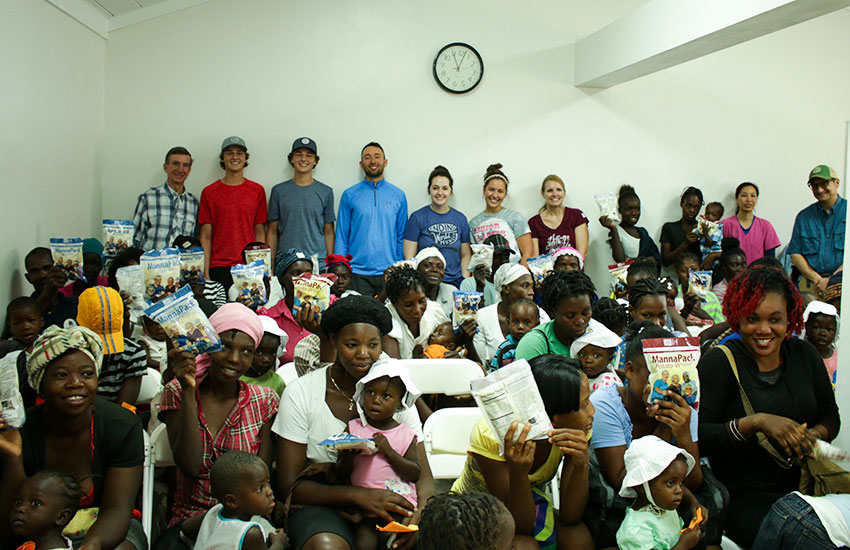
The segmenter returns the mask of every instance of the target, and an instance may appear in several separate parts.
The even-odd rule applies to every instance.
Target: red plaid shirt
[[[238,397],[233,409],[215,439],[208,428],[200,401],[198,404],[198,412],[202,451],[200,474],[197,478],[186,474],[178,468],[175,500],[170,525],[207,511],[218,502],[211,492],[209,472],[212,464],[217,458],[227,451],[236,450],[257,454],[260,446],[260,431],[263,425],[275,417],[279,404],[279,397],[271,388],[247,384],[240,380]],[[172,379],[165,387],[162,395],[161,412],[179,410],[181,406],[182,392],[177,379]]]

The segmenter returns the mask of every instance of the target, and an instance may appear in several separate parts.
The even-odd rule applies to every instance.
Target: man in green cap
[[[819,295],[825,292],[830,276],[843,270],[844,243],[846,216],[846,200],[838,195],[839,179],[834,169],[826,165],[818,165],[809,173],[808,184],[817,202],[807,207],[798,213],[787,249],[792,262],[802,275],[799,282],[800,292],[813,291]]]

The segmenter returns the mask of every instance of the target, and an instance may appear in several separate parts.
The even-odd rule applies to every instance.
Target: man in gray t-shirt
[[[294,178],[273,187],[269,203],[267,243],[271,246],[273,256],[279,250],[298,248],[310,255],[315,255],[320,259],[334,253],[335,222],[333,189],[313,178],[313,171],[319,160],[316,144],[311,138],[303,137],[295,140],[288,158],[294,170]]]

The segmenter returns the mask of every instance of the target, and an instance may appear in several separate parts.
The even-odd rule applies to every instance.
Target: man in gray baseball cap
[[[200,239],[205,252],[205,274],[228,289],[232,283],[230,267],[242,263],[242,249],[249,243],[257,241],[264,242],[267,211],[265,190],[260,184],[246,179],[243,174],[249,157],[245,141],[240,136],[230,136],[223,141],[220,154],[220,165],[225,171],[225,176],[202,190],[198,218],[200,229]]]
[[[316,142],[308,137],[302,137],[295,140],[287,159],[293,168],[293,178],[273,186],[269,203],[269,224],[266,242],[271,246],[273,256],[278,249],[298,248],[321,259],[334,252],[334,196],[332,188],[313,178],[313,172],[319,161]]]

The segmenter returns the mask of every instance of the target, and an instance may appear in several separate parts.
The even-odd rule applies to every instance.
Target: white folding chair
[[[165,467],[174,465],[172,452],[165,424],[159,424],[150,436],[145,431],[145,458],[143,476],[142,517],[143,530],[147,536],[150,545],[152,535],[154,484],[154,473],[156,467]]]
[[[421,394],[442,394],[452,396],[470,394],[470,381],[484,377],[484,372],[478,364],[468,359],[454,358],[450,359],[407,359],[402,361],[408,370],[413,382]]]
[[[425,450],[434,479],[455,479],[460,476],[466,460],[470,434],[474,425],[483,416],[477,407],[457,407],[437,410],[427,419],[423,427]]]
[[[162,376],[160,372],[150,367],[146,369],[145,373],[142,377],[140,389],[136,402],[138,404],[146,404],[150,402],[162,388]]]
[[[293,361],[285,364],[278,368],[276,372],[283,380],[287,386],[299,376]]]

